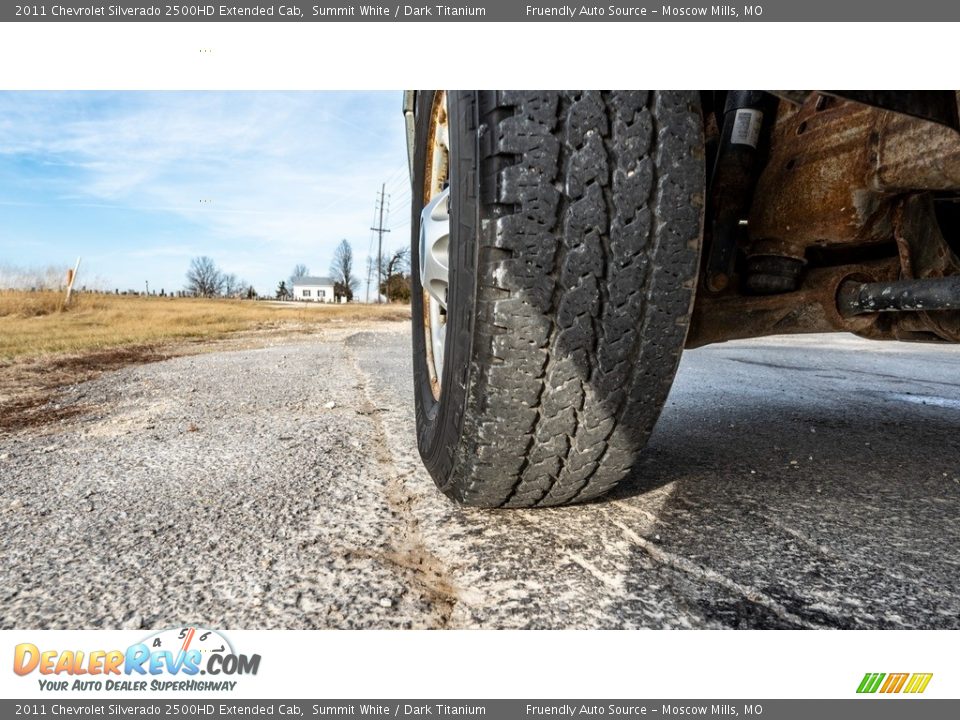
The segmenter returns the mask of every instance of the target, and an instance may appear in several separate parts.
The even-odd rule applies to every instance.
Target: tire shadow
[[[918,379],[907,387],[898,375],[886,378],[837,370],[832,380],[819,373],[794,374],[772,366],[769,372],[724,376],[731,365],[720,348],[687,362],[641,460],[624,482],[600,503],[643,506],[649,494],[667,495],[658,508],[655,527],[647,533],[664,580],[708,626],[747,628],[960,628],[960,529],[955,519],[960,513],[960,393],[936,379]],[[628,582],[628,596],[642,594],[650,573],[636,572],[637,583]],[[637,547],[634,560],[637,569],[649,565],[652,551]]]

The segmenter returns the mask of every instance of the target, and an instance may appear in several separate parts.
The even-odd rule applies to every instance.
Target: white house
[[[298,301],[317,302],[335,302],[334,287],[334,279],[327,277],[322,277],[304,276],[295,280],[293,286],[293,299]]]

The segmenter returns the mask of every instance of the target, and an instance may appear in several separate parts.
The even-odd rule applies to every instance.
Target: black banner
[[[454,700],[222,700],[211,698],[146,699],[142,700],[0,700],[0,717],[79,717],[120,718],[135,717],[198,718],[250,717],[367,719],[380,717],[407,720],[447,720],[453,718],[494,718],[498,720],[558,720],[595,718],[629,720],[644,718],[704,718],[708,720],[728,720],[732,718],[762,718],[766,720],[807,720],[818,717],[851,720],[932,720],[960,716],[960,700],[908,698],[869,697],[861,699],[831,700]]]
[[[102,22],[106,21],[165,22],[473,22],[527,21],[542,22],[658,22],[666,21],[763,22],[801,21],[846,22],[882,21],[891,22],[960,20],[960,4],[933,0],[874,0],[867,2],[824,0],[773,0],[756,4],[688,2],[648,2],[644,0],[584,3],[564,2],[525,2],[521,0],[480,0],[476,2],[404,3],[318,2],[314,0],[275,3],[246,0],[222,3],[163,3],[138,0],[115,0],[104,2],[93,0],[62,0],[58,2],[3,4],[0,8],[0,21],[55,22]]]

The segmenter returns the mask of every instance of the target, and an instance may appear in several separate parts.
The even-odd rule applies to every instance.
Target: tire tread
[[[481,218],[476,317],[469,388],[461,438],[444,490],[468,505],[517,507],[550,506],[589,500],[608,491],[628,474],[652,430],[671,385],[684,340],[695,288],[703,201],[702,132],[695,92],[488,92],[480,97]]]

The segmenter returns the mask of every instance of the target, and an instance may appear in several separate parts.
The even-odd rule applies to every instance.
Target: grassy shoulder
[[[63,308],[61,293],[0,291],[0,362],[62,354],[73,354],[141,346],[155,346],[186,340],[220,339],[241,331],[278,330],[310,332],[326,324],[384,320],[400,320],[409,318],[409,306],[352,304],[344,305],[216,299],[123,296],[104,294],[83,294],[75,296],[69,308]]]
[[[340,328],[385,321],[407,321],[411,315],[409,305],[323,304],[215,299],[121,296],[106,294],[82,294],[75,297],[69,308],[63,308],[61,293],[0,291],[0,434],[65,420],[84,411],[82,407],[58,405],[54,400],[60,387],[94,378],[104,372],[127,366],[213,349],[254,344],[268,337],[317,332],[325,326]]]

